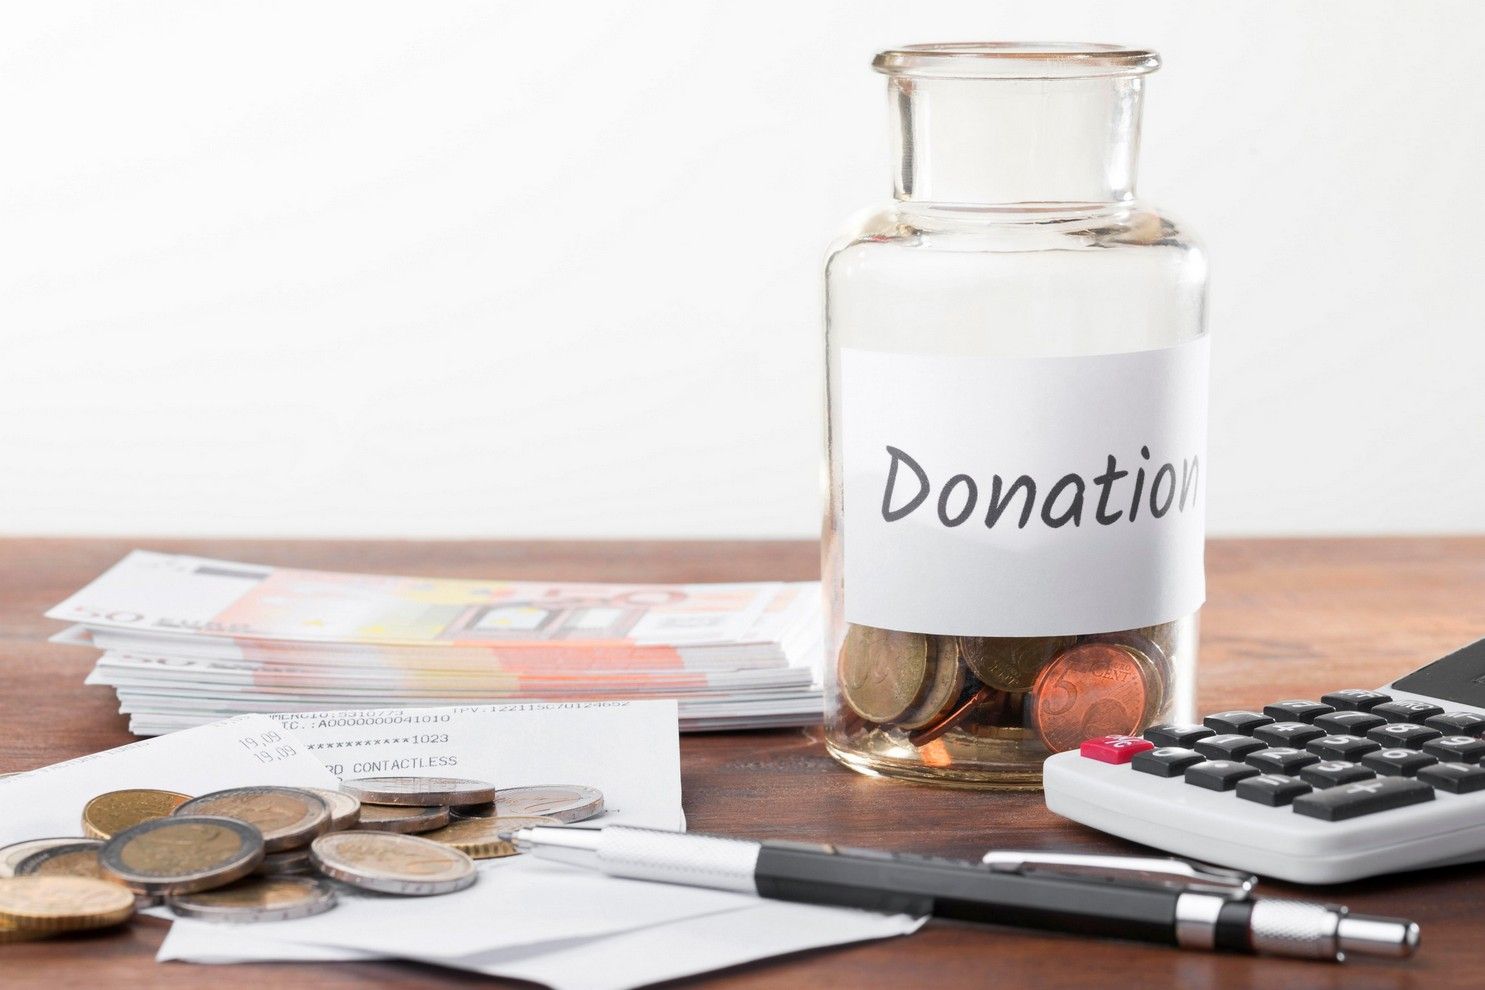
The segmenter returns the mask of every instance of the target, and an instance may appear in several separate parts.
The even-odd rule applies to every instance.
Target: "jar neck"
[[[900,75],[889,77],[892,136],[897,165],[894,181],[897,200],[927,207],[1033,209],[1103,206],[1130,201],[1134,194],[1143,79],[1138,75],[1016,79],[928,78]]]

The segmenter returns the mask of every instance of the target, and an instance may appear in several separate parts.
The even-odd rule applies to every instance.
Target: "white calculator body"
[[[1301,883],[1329,884],[1380,874],[1485,859],[1485,642],[1481,640],[1375,690],[1344,688],[1301,699],[1279,699],[1258,709],[1217,712],[1196,725],[1154,725],[1139,737],[1103,737],[1047,759],[1043,770],[1048,809],[1073,821],[1185,857]]]

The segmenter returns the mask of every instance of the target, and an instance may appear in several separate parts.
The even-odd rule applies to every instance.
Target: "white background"
[[[0,532],[478,535],[812,535],[818,530],[821,398],[820,259],[847,215],[888,195],[883,80],[867,68],[875,49],[902,42],[995,38],[1108,40],[1157,47],[1167,62],[1148,87],[1141,192],[1201,233],[1212,255],[1213,390],[1208,519],[1212,533],[1485,531],[1485,274],[1485,74],[1478,68],[1485,7],[1477,2],[826,2],[520,3],[498,2],[59,2],[5,5],[0,35]]]

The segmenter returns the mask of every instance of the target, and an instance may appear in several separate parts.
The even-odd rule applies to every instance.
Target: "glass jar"
[[[1044,757],[1095,736],[1141,733],[1152,722],[1190,719],[1203,572],[1207,359],[1204,255],[1183,228],[1133,197],[1142,90],[1159,57],[1116,45],[992,44],[917,45],[878,54],[873,66],[888,77],[896,201],[863,217],[833,248],[826,263],[829,502],[822,547],[834,676],[827,676],[826,743],[836,759],[861,772],[961,786],[1035,789]]]

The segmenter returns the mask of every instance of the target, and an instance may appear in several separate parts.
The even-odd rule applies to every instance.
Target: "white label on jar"
[[[1047,358],[938,356],[842,349],[840,421],[843,465],[844,582],[847,622],[941,635],[1034,636],[1104,632],[1151,625],[1191,614],[1205,601],[1203,549],[1209,343],[1205,337],[1175,347],[1120,354]]]

